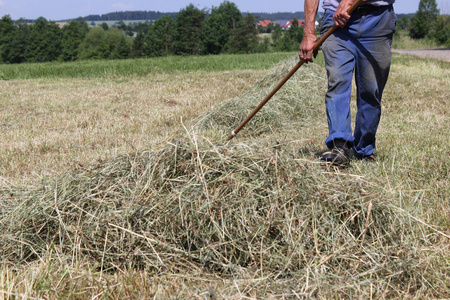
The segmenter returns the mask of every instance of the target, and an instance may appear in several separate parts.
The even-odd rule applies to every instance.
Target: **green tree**
[[[266,29],[267,33],[272,33],[272,31],[274,27],[273,23],[269,23],[267,26],[267,31]]]
[[[109,46],[106,41],[106,31],[101,27],[94,27],[87,33],[84,39],[81,43],[79,47],[78,59],[104,59],[109,58],[110,52]]]
[[[227,1],[223,1],[219,6],[220,7],[213,7],[211,13],[211,15],[216,14],[221,14],[224,18],[227,26],[230,30],[232,29],[236,29],[237,25],[242,19],[242,13],[237,7],[235,3]]]
[[[255,19],[252,14],[249,14],[241,20],[238,24],[236,28],[232,32],[231,39],[229,43],[228,50],[231,53],[253,53],[258,44],[258,32],[255,25],[256,25]]]
[[[121,31],[125,31],[127,30],[127,26],[121,19],[120,21],[115,24],[117,24],[117,28],[123,30]]]
[[[61,53],[62,49],[62,31],[56,23],[47,21],[44,17],[39,17],[31,28],[31,44],[29,48],[28,46],[26,57],[27,55],[27,61],[32,62],[46,62],[53,61],[57,60]]]
[[[142,23],[140,22],[134,26],[133,31],[139,33],[143,33],[145,35],[148,31],[151,25],[148,20],[144,23]]]
[[[450,16],[448,15],[442,15],[437,18],[436,25],[436,31],[435,38],[438,43],[447,47],[450,48]]]
[[[403,16],[397,19],[396,29],[399,30],[409,30],[410,24],[410,19],[405,15],[403,15]]]
[[[162,56],[166,56],[172,53],[172,49],[174,41],[175,29],[175,22],[171,16],[165,16],[155,21],[155,22],[148,30],[148,31],[144,38],[144,43],[142,46],[142,51],[145,56],[153,57]]]
[[[232,31],[236,29],[237,25],[242,19],[242,14],[235,4],[228,1],[224,1],[217,7],[213,7],[210,15],[206,20],[203,27],[203,53],[208,54],[217,54],[225,51],[226,47],[230,40]]]
[[[278,49],[280,49],[280,43],[283,36],[283,31],[280,25],[279,24],[275,24],[273,27],[272,32],[272,44],[273,48]]]
[[[110,54],[108,58],[115,59],[125,59],[130,56],[131,48],[131,41],[120,29],[114,28],[110,28],[106,33],[106,43],[110,50]]]
[[[0,20],[0,58],[1,62],[5,63],[6,62],[10,63],[10,56],[14,50],[11,46],[11,44],[12,40],[15,35],[17,30],[12,20],[9,15],[4,15]]]
[[[257,46],[255,47],[254,52],[257,53],[266,53],[270,51],[270,38],[266,36],[267,37],[264,37],[262,42],[259,42]]]
[[[230,32],[226,21],[224,16],[220,13],[213,13],[205,22],[203,29],[203,53],[208,54],[219,54],[224,48],[228,42],[230,38]]]
[[[185,8],[180,11],[177,15],[175,22],[175,41],[173,47],[175,54],[182,54],[195,55],[200,54],[202,47],[202,30],[206,15],[205,11],[196,8],[192,3]]]
[[[135,58],[139,58],[144,56],[144,52],[145,36],[143,32],[141,30],[140,33],[139,31],[133,41],[131,49],[131,57]]]
[[[79,59],[123,59],[129,57],[131,49],[131,41],[124,35],[122,31],[116,28],[111,28],[106,31],[101,27],[93,27],[86,35],[79,48]]]
[[[289,28],[283,35],[280,41],[279,48],[282,51],[293,51],[297,50],[303,37],[303,28],[299,26],[298,21],[295,17],[291,23],[290,27]]]
[[[437,7],[436,0],[420,0],[419,4],[419,8],[417,12],[411,20],[410,29],[410,36],[415,39],[418,39],[426,37],[431,29],[432,29],[439,13],[439,9]]]
[[[424,38],[427,34],[429,29],[429,25],[425,16],[426,15],[420,12],[417,12],[413,17],[411,20],[411,25],[409,33],[410,37],[414,39],[419,39]]]
[[[84,19],[80,17],[75,21],[71,21],[63,27],[62,32],[63,32],[62,43],[62,48],[61,59],[64,61],[72,61],[76,60],[78,56],[79,46],[85,37],[89,29],[87,24]]]
[[[131,42],[122,32],[122,31],[116,28],[112,28],[106,31],[101,27],[95,27],[88,32],[85,37],[79,48],[79,59],[123,59],[129,57],[131,49]]]
[[[257,25],[257,29],[260,34],[268,33],[267,32],[267,27],[265,27],[261,25]]]
[[[125,35],[132,37],[134,35],[133,28],[132,26],[128,25],[126,25],[123,21],[119,21],[118,24],[117,28],[123,31]]]
[[[14,34],[11,40],[9,45],[10,49],[9,51],[9,55],[7,59],[9,63],[21,63],[26,62],[26,56],[31,39],[31,31],[29,26],[24,19],[19,19],[21,20],[16,21],[16,29]]]

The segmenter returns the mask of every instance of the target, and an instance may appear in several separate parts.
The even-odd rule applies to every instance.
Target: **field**
[[[345,169],[323,166],[318,160],[327,132],[323,98],[326,87],[326,75],[321,56],[315,64],[304,65],[287,84],[235,138],[228,142],[225,138],[295,64],[295,53],[273,53],[261,55],[233,55],[45,64],[1,65],[0,115],[0,299],[292,299],[315,298],[450,298],[450,232],[449,133],[450,63],[394,54],[391,74],[383,101],[383,113],[377,141],[377,162],[354,161]]]

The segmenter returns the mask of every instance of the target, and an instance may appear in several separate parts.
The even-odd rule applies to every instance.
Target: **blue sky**
[[[12,19],[26,18],[31,19],[35,19],[41,16],[49,20],[57,20],[75,18],[92,14],[101,14],[118,11],[131,10],[140,10],[169,12],[177,12],[191,3],[202,9],[220,5],[223,0],[155,0],[151,1],[147,0],[76,0],[69,1],[63,0],[0,0],[0,17],[9,14]],[[279,1],[275,0],[235,0],[234,2],[242,12],[288,12],[303,11],[303,0],[296,1],[290,0]],[[417,11],[419,0],[397,0],[395,6],[397,13],[413,13]],[[436,0],[439,9],[444,13],[450,13],[450,0]]]

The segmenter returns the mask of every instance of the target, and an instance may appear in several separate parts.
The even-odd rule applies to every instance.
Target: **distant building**
[[[257,22],[257,26],[261,26],[266,28],[270,25],[268,24],[272,24],[272,21],[270,20],[264,20]]]
[[[279,24],[281,28],[286,30],[290,28],[292,24],[293,20],[293,19],[291,20],[277,20],[273,22],[270,20],[263,20],[258,22],[257,25],[257,26],[268,27],[269,24],[273,24],[274,25]],[[304,25],[304,21],[305,20],[301,19],[297,21],[299,26],[303,26]]]

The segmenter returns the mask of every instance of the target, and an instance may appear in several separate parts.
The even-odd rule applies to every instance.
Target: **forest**
[[[200,9],[191,4],[182,9],[177,13],[144,12],[120,12],[103,15],[93,15],[68,21],[62,26],[41,16],[31,24],[27,19],[13,20],[7,14],[0,19],[0,63],[7,64],[47,62],[54,61],[70,61],[92,59],[118,59],[167,56],[172,55],[195,55],[261,53],[273,51],[296,51],[303,36],[303,28],[298,26],[298,22],[285,31],[278,25],[265,28],[256,25],[256,20],[272,18],[294,17],[292,13],[267,14],[261,13],[254,14],[241,12],[233,2],[226,1],[210,10]],[[421,0],[416,14],[399,16],[397,23],[398,31],[407,31],[411,38],[433,40],[439,45],[450,47],[450,16],[440,14],[435,0]],[[143,20],[142,21],[125,24],[124,20]],[[94,21],[104,21],[100,26],[92,26]],[[105,21],[120,20],[112,25]],[[298,13],[299,17],[303,17],[303,13]]]

